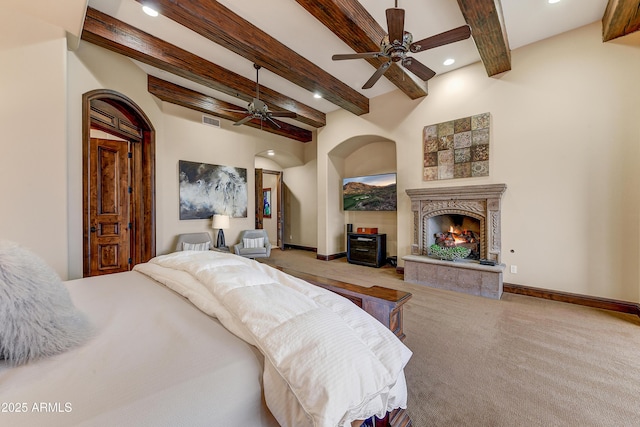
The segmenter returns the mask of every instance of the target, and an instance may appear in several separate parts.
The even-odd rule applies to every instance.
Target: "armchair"
[[[256,229],[252,230],[243,230],[240,235],[240,240],[238,244],[234,245],[234,252],[238,255],[250,258],[262,258],[270,256],[271,246],[267,232],[262,229]]]
[[[176,246],[175,251],[184,251],[184,243],[187,243],[189,245],[193,245],[204,244],[202,247],[206,246],[207,241],[209,244],[206,250],[209,250],[212,246],[212,240],[210,234],[207,232],[199,232],[197,233],[191,233],[179,234]]]

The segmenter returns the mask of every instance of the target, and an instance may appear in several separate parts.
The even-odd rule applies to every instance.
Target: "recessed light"
[[[276,155],[274,154],[276,153],[272,150],[268,150],[267,153],[267,155],[272,156]]]
[[[443,65],[448,66],[453,64],[454,62],[455,64],[455,60],[451,58],[447,59],[443,62]]]
[[[159,13],[155,10],[148,6],[143,6],[142,9],[146,14],[153,17],[157,17]]]
[[[317,99],[319,99],[323,97],[318,93],[316,93],[312,96]]]
[[[548,0],[548,3],[551,4],[559,3],[561,1],[559,0]]]

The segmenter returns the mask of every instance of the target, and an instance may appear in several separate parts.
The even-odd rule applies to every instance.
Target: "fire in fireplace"
[[[429,218],[428,228],[434,231],[433,238],[433,243],[442,247],[454,247],[459,246],[467,248],[471,251],[467,258],[476,260],[480,259],[480,235],[480,221],[472,217],[459,214],[446,214],[439,215]]]

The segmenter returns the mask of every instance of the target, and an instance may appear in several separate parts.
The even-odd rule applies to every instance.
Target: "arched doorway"
[[[273,245],[284,250],[284,226],[285,222],[284,203],[284,189],[283,172],[279,171],[255,168],[255,198],[256,208],[255,229],[266,229]]]
[[[156,248],[155,201],[155,130],[142,110],[127,97],[114,91],[102,89],[89,92],[83,95],[83,277],[128,271],[136,264],[147,261],[155,255]]]

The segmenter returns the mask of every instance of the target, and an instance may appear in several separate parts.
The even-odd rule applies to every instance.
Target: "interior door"
[[[130,170],[128,162],[129,142],[105,139],[91,138],[89,209],[89,220],[90,276],[126,271],[130,270],[129,205],[129,180]]]
[[[276,180],[277,204],[272,205],[272,213],[277,219],[277,246],[284,251],[284,223],[285,219],[284,210],[284,193],[283,172],[279,171],[264,170],[260,168],[255,168],[255,202],[256,206],[255,213],[255,229],[264,229],[264,207],[263,202],[264,174],[271,174],[276,176]]]

